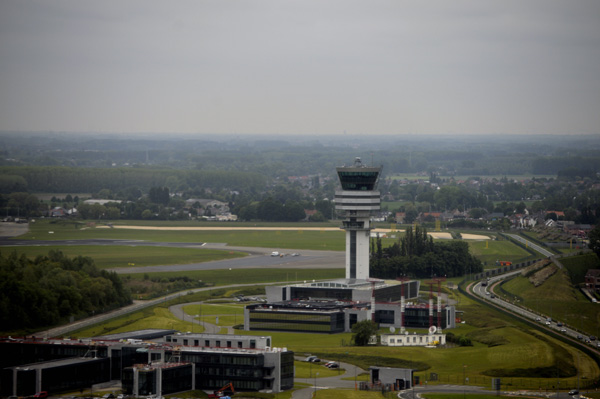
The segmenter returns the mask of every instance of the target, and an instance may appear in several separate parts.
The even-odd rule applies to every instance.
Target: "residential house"
[[[585,277],[585,285],[587,289],[591,291],[600,292],[600,269],[589,269],[586,274]]]

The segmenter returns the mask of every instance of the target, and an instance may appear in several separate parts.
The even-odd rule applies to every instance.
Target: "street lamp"
[[[316,372],[315,377],[314,392],[314,397],[316,397],[317,389],[316,380],[319,374],[319,372]]]
[[[195,318],[192,321],[192,333],[194,333],[194,327],[195,321],[198,317],[199,315],[197,314],[193,316]]]
[[[466,395],[466,380],[465,376],[466,370],[466,365],[463,364],[463,399],[465,399]]]

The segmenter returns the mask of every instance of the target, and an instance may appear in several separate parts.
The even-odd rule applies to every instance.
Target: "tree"
[[[378,325],[374,322],[370,320],[364,320],[354,324],[351,330],[353,334],[352,338],[354,345],[359,346],[366,346],[373,335],[377,335],[378,329]]]
[[[600,225],[598,225],[592,230],[591,230],[588,234],[590,249],[592,249],[600,259]]]
[[[418,216],[418,212],[416,208],[411,204],[407,204],[405,208],[405,215],[404,222],[409,224],[413,222]]]

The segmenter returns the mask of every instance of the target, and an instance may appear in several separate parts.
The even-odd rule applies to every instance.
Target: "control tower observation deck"
[[[341,228],[346,231],[346,279],[358,279],[365,280],[369,278],[369,254],[370,232],[372,228],[370,224],[370,217],[372,213],[380,209],[380,192],[376,189],[382,167],[370,167],[363,165],[360,158],[356,158],[353,165],[348,167],[344,166],[336,168],[342,191],[335,191],[335,208],[345,219]]]

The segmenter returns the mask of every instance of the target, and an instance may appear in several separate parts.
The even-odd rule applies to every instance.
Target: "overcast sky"
[[[517,0],[513,1],[293,0],[197,0],[183,1],[123,0],[85,1],[77,0],[0,0],[0,130],[53,131],[308,134],[538,134],[600,134],[600,1]]]

